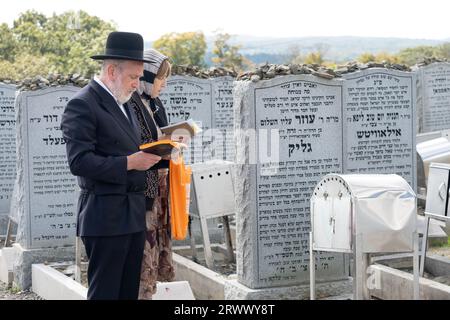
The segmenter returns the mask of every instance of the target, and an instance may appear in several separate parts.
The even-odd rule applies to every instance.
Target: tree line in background
[[[95,16],[91,16],[83,11],[65,13],[49,17],[32,10],[21,14],[13,23],[11,29],[6,23],[0,24],[0,78],[18,80],[39,75],[46,75],[52,73],[70,74],[77,73],[89,78],[99,71],[100,65],[97,61],[91,60],[90,56],[103,52],[107,35],[118,28],[115,23],[105,21]],[[196,65],[204,68],[210,65],[233,69],[238,72],[254,68],[253,62],[239,52],[241,45],[230,45],[231,35],[217,31],[212,51],[211,61],[205,61],[207,50],[207,44],[203,32],[170,33],[164,35],[153,43],[153,47],[170,57],[174,64],[183,65]],[[365,53],[359,56],[357,60],[364,63],[371,61],[380,62],[384,61],[409,65],[413,65],[427,58],[450,59],[450,42],[436,46],[422,46],[404,49],[396,54],[382,53]],[[313,51],[305,54],[301,54],[301,47],[296,45],[290,48],[286,54],[283,63],[312,64],[324,65],[333,68],[339,63],[335,61],[329,61],[325,58],[330,47],[325,44],[317,44]]]

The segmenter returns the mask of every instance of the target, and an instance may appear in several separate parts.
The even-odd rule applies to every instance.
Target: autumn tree
[[[184,33],[173,33],[165,34],[153,43],[153,47],[170,58],[175,65],[194,65],[204,67],[205,65],[204,58],[207,46],[203,32],[186,32]]]
[[[375,55],[371,53],[367,52],[364,52],[366,53],[361,54],[356,60],[362,63],[374,62],[376,59]]]
[[[401,62],[408,65],[413,65],[424,60],[425,58],[429,58],[436,57],[436,47],[430,46],[417,46],[419,47],[408,48],[401,50],[398,54],[398,56]]]
[[[249,62],[243,55],[239,53],[241,46],[239,45],[233,45],[229,44],[229,40],[231,39],[231,35],[224,33],[217,33],[212,52],[214,56],[211,59],[214,65],[231,69],[237,71],[242,71],[244,68],[244,66],[249,66]]]

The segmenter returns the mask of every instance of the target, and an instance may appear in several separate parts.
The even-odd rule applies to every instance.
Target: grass
[[[20,288],[19,288],[15,286],[11,286],[13,287],[9,287],[8,290],[11,294],[16,294],[20,292],[21,291]]]
[[[429,240],[430,242],[430,247],[443,248],[445,248],[450,247],[450,237],[448,237],[447,240],[447,242],[443,242],[446,240],[435,241],[437,240]]]

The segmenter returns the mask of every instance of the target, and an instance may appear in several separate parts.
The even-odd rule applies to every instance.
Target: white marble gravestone
[[[423,133],[450,129],[450,63],[444,62],[437,63],[433,63],[423,67],[421,67],[417,70],[418,80],[418,97],[420,107],[418,113],[420,119],[419,128],[419,132]]]
[[[25,249],[73,246],[75,242],[76,218],[76,209],[78,197],[78,189],[76,178],[71,173],[68,167],[65,144],[60,127],[61,116],[66,104],[79,88],[71,86],[66,86],[35,91],[21,92],[16,101],[17,123],[18,128],[16,141],[18,145],[17,153],[18,171],[15,187],[15,198],[13,202],[11,213],[18,223],[17,242]]]
[[[193,77],[181,76],[176,75],[169,78],[167,82],[167,86],[161,94],[160,98],[167,112],[169,124],[173,124],[191,118],[198,123],[203,130],[203,133],[196,135],[190,142],[190,148],[185,154],[185,162],[190,163],[203,162],[211,159],[212,155],[208,152],[211,141],[209,131],[212,127],[213,123],[212,100],[212,82],[207,79],[201,79]]]
[[[344,96],[344,172],[348,174],[387,174],[394,173],[402,176],[416,191],[416,155],[415,148],[416,126],[416,108],[415,73],[380,68],[374,68],[345,75]]]
[[[0,235],[5,235],[7,223],[9,213],[16,169],[16,157],[15,130],[16,126],[15,122],[14,103],[16,90],[15,86],[0,83]]]
[[[343,167],[343,145],[342,120],[343,80],[326,80],[307,75],[281,77],[255,83],[247,81],[235,81],[234,100],[236,139],[237,150],[236,154],[237,168],[235,176],[237,219],[237,265],[238,281],[251,289],[303,284],[309,282],[309,256],[308,247],[310,226],[309,201],[312,190],[323,175],[332,172],[341,172]],[[318,258],[316,275],[319,281],[329,281],[346,279],[349,275],[343,254],[321,253]],[[269,142],[263,138],[268,136],[270,132],[274,133]],[[279,144],[277,147],[277,136],[275,132],[279,132]],[[256,137],[251,136],[256,130]]]

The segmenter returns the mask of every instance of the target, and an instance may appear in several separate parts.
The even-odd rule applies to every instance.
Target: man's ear
[[[109,79],[110,79],[114,80],[116,77],[117,73],[116,66],[113,64],[109,64],[107,68],[107,72]]]

